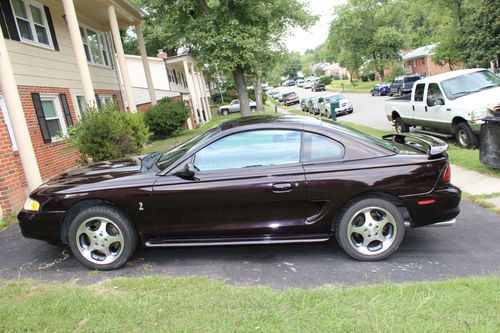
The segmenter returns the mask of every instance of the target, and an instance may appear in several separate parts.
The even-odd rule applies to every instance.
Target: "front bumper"
[[[459,204],[461,199],[461,190],[453,185],[447,185],[447,186],[435,189],[428,193],[424,194],[405,196],[401,196],[400,199],[402,200],[409,212],[411,221],[410,222],[411,227],[420,227],[453,220],[460,212]]]
[[[337,115],[341,114],[345,114],[349,113],[353,111],[353,109],[352,105],[350,106],[343,107],[337,108],[335,108],[335,111]]]
[[[61,242],[61,226],[65,212],[58,211],[48,212],[41,211],[37,212],[30,212],[23,210],[21,210],[17,217],[22,234],[24,237],[42,240],[52,242]]]

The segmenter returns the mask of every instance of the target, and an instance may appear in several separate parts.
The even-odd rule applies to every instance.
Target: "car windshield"
[[[156,165],[160,170],[164,170],[170,166],[192,148],[198,144],[207,140],[217,133],[220,129],[217,127],[215,127],[200,135],[195,137],[188,141],[174,148],[167,152],[163,153],[156,163]]]
[[[441,84],[445,94],[451,100],[470,94],[495,87],[500,86],[500,78],[485,69],[484,71],[475,72],[467,74],[462,75],[442,82]]]

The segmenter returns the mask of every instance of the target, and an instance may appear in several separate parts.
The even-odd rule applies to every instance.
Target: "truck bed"
[[[388,100],[385,101],[390,101],[407,102],[411,102],[411,94],[409,94],[405,95],[396,97],[389,98]]]

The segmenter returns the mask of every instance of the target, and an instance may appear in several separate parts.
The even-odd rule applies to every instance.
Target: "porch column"
[[[200,107],[200,111],[202,114],[202,123],[204,124],[206,119],[205,108],[202,102],[201,97],[201,90],[199,86],[197,75],[194,68],[194,64],[191,63],[190,66],[191,68],[192,78],[194,82],[194,86],[196,91],[197,99],[197,103],[198,103]]]
[[[142,60],[143,65],[147,83],[150,99],[153,106],[157,104],[157,100],[154,86],[152,78],[148,59],[143,35],[142,30],[142,26],[139,22],[135,27],[138,43],[140,53]]]
[[[197,111],[198,105],[195,89],[191,74],[189,72],[189,68],[187,63],[184,59],[183,64],[186,79],[188,84],[188,89],[190,93],[192,106],[194,111],[196,124],[200,123]]]
[[[0,25],[0,83],[7,107],[7,111],[12,124],[13,134],[17,144],[20,158],[29,189],[33,190],[42,183],[42,178],[39,169],[25,117],[15,78],[6,45],[2,30]]]
[[[85,101],[89,107],[93,107],[97,106],[95,98],[95,94],[91,78],[87,60],[81,36],[78,22],[74,6],[73,0],[63,0],[64,10],[72,44],[77,64],[79,69],[80,79],[81,79],[84,92]]]
[[[134,113],[137,112],[136,106],[131,85],[128,71],[125,58],[123,46],[120,35],[118,23],[114,6],[112,3],[107,9],[110,24],[114,43],[116,50],[119,67],[123,82],[128,105],[129,111]]]
[[[205,108],[205,112],[206,120],[209,121],[210,119],[210,109],[205,98],[206,90],[205,86],[203,84],[202,75],[199,71],[197,74],[197,78],[199,83],[201,93],[200,97]]]
[[[202,85],[204,89],[204,98],[208,108],[209,112],[209,119],[212,119],[212,113],[210,108],[210,104],[209,97],[207,91],[207,84],[205,78],[203,74],[201,74]]]

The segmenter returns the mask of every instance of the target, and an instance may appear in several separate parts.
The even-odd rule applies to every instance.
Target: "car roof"
[[[418,81],[418,83],[426,83],[430,81],[435,82],[439,82],[450,79],[456,77],[464,75],[482,71],[486,71],[488,69],[482,68],[478,68],[474,69],[466,69],[453,71],[435,75],[424,78]]]
[[[290,115],[257,115],[249,117],[242,117],[234,119],[221,122],[218,127],[221,131],[225,131],[231,129],[239,127],[254,125],[265,124],[283,124],[298,125],[297,127],[306,124],[310,125],[321,126],[322,122],[321,120],[311,117],[300,116]]]

